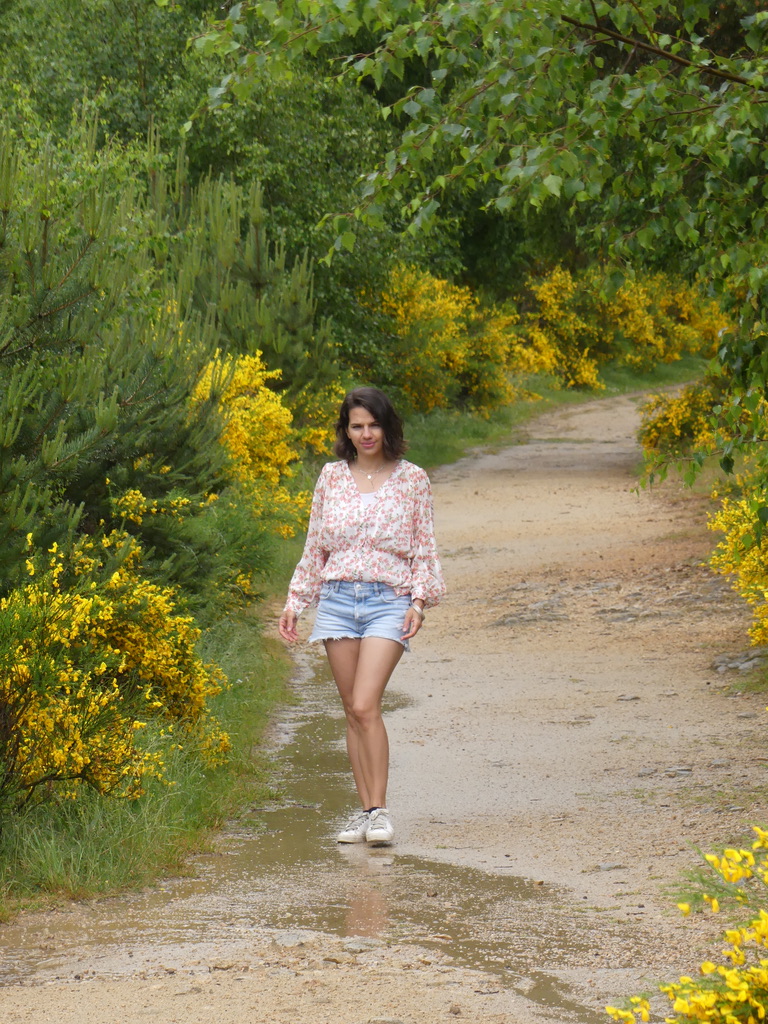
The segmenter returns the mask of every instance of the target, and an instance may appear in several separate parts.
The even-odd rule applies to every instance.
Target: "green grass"
[[[604,395],[623,394],[678,385],[702,378],[709,361],[699,356],[686,355],[677,361],[659,364],[650,371],[639,372],[627,366],[609,364],[601,369],[600,377],[605,385]]]
[[[47,905],[63,900],[135,888],[167,873],[183,872],[185,859],[193,852],[207,847],[212,831],[247,807],[272,795],[270,784],[271,766],[261,747],[264,731],[277,702],[286,699],[286,682],[292,667],[279,642],[265,638],[254,615],[226,618],[205,635],[203,656],[220,664],[232,682],[231,688],[218,697],[213,710],[231,736],[234,754],[226,768],[210,772],[198,758],[178,751],[167,763],[167,783],[151,782],[144,796],[137,801],[116,800],[85,789],[75,801],[49,801],[5,818],[0,836],[0,918],[7,918],[21,907]]]

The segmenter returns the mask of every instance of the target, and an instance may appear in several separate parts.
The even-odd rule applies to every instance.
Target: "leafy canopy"
[[[398,126],[395,146],[361,179],[357,203],[334,218],[337,250],[353,246],[355,220],[378,222],[393,199],[413,232],[435,220],[449,189],[477,191],[487,206],[505,211],[522,202],[538,207],[560,197],[578,217],[579,207],[599,209],[599,217],[585,217],[582,243],[595,252],[629,263],[652,258],[661,248],[686,269],[704,271],[714,282],[735,278],[742,289],[742,318],[763,325],[768,307],[768,262],[766,258],[766,130],[768,111],[765,3],[633,0],[632,4],[585,0],[450,0],[428,3],[405,0],[243,0],[195,40],[203,54],[229,55],[231,69],[207,97],[210,107],[249,96],[258,73],[287,74],[300,54],[327,59],[327,74],[353,78],[380,96],[382,114]]]

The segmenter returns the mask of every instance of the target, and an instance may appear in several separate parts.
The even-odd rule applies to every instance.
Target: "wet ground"
[[[195,877],[176,880],[137,897],[109,899],[76,907],[55,916],[55,930],[50,915],[32,915],[2,929],[4,956],[0,971],[0,984],[39,984],[57,980],[129,977],[142,970],[189,971],[191,954],[205,973],[225,948],[230,957],[244,954],[250,934],[269,934],[279,947],[302,947],[317,931],[350,940],[342,950],[360,952],[386,944],[412,944],[459,965],[481,970],[542,1008],[558,1009],[557,1020],[591,1023],[604,1017],[570,999],[566,986],[544,970],[532,969],[537,960],[542,964],[589,952],[590,937],[565,924],[558,929],[551,920],[566,895],[527,879],[499,875],[398,853],[397,847],[340,846],[332,840],[333,829],[355,803],[341,738],[343,725],[335,689],[321,657],[304,658],[301,706],[286,712],[281,725],[284,743],[280,759],[281,803],[253,809],[253,820],[223,835],[218,852],[196,858],[191,866]],[[409,701],[395,691],[387,695],[387,714],[406,706]],[[530,920],[539,919],[539,930],[531,932]]]

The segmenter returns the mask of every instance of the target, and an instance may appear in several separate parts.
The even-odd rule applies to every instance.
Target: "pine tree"
[[[268,219],[261,188],[256,182],[246,189],[222,178],[205,180],[190,193],[185,189],[185,160],[181,153],[172,182],[162,169],[152,173],[150,198],[153,221],[156,259],[164,263],[177,285],[177,300],[181,308],[194,311],[214,325],[220,349],[234,354],[261,351],[268,367],[282,371],[279,386],[291,397],[308,384],[320,388],[339,374],[330,324],[325,320],[316,327],[317,312],[313,292],[313,270],[307,253],[287,267],[285,246],[279,237],[271,243],[268,233]]]
[[[4,592],[17,584],[24,571],[27,534],[32,533],[38,545],[64,544],[76,533],[124,529],[137,536],[146,554],[144,566],[199,600],[222,571],[232,530],[237,530],[238,552],[250,567],[265,567],[265,530],[248,515],[213,514],[209,496],[224,493],[235,476],[220,440],[223,424],[219,397],[228,382],[213,376],[205,401],[191,399],[216,353],[262,353],[270,368],[282,370],[275,387],[293,393],[328,380],[337,373],[327,324],[315,331],[311,265],[306,258],[287,268],[284,247],[269,243],[261,190],[255,186],[247,192],[223,180],[207,180],[194,190],[188,189],[183,154],[170,174],[153,137],[145,150],[97,145],[96,123],[82,118],[67,142],[38,149],[0,134],[0,578]]]
[[[181,324],[169,301],[149,302],[140,290],[156,275],[147,247],[136,241],[142,206],[135,188],[122,182],[118,189],[107,180],[108,165],[115,157],[96,151],[94,126],[86,124],[71,153],[60,153],[51,144],[40,153],[31,153],[5,135],[0,137],[0,528],[0,568],[4,590],[18,581],[28,532],[41,544],[66,541],[75,529],[92,531],[116,523],[111,501],[116,489],[135,487],[151,498],[186,495],[192,503],[225,479],[215,397],[192,411],[188,397],[215,348],[216,338],[210,324]],[[156,552],[171,574],[184,546],[183,537],[174,537],[180,524],[171,517],[167,536]],[[79,170],[72,176],[72,158]]]

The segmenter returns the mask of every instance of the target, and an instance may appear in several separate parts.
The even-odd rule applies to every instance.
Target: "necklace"
[[[386,467],[386,463],[383,463],[379,468],[375,470],[370,473],[366,473],[363,469],[358,466],[354,467],[356,471],[365,475],[370,482],[373,478],[373,477],[382,471]]]

